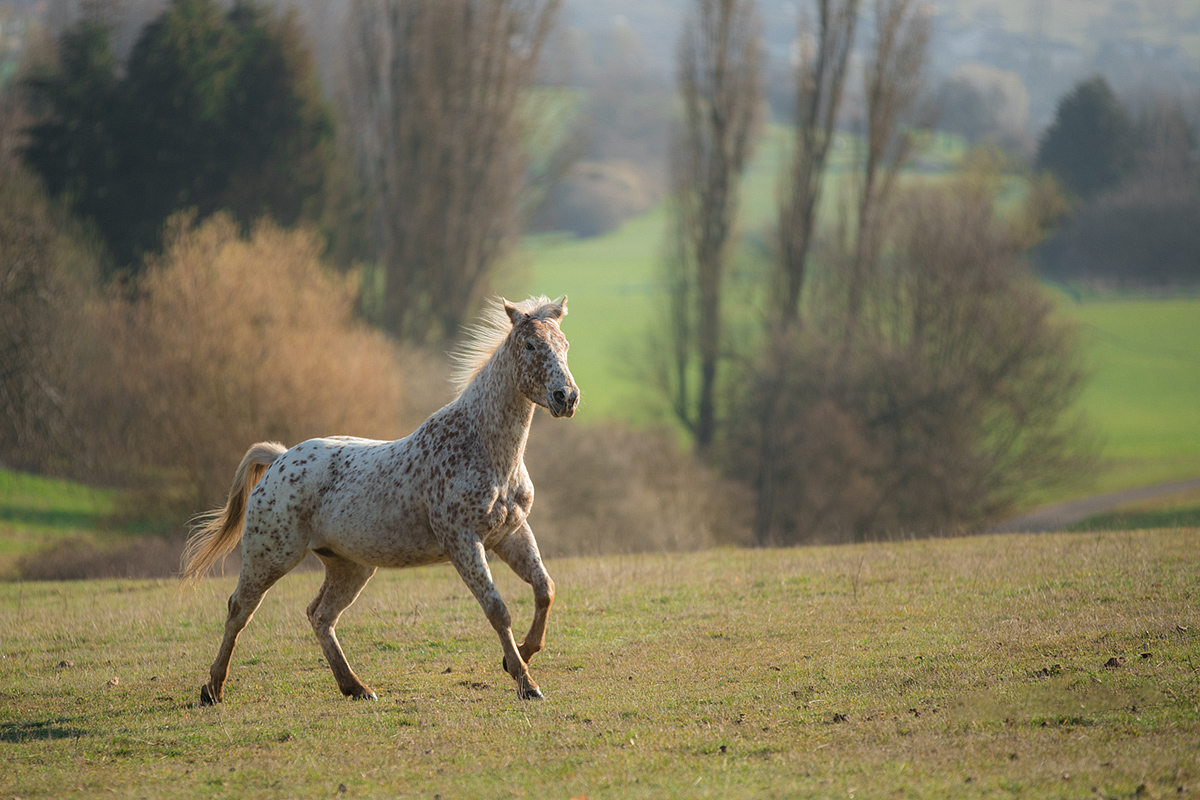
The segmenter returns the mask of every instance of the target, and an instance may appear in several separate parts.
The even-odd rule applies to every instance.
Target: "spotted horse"
[[[341,436],[309,440],[289,449],[270,441],[251,446],[237,469],[226,505],[200,518],[183,555],[185,584],[205,575],[241,541],[243,560],[238,583],[229,601],[223,639],[199,698],[204,706],[221,702],[236,641],[271,586],[312,552],[325,564],[325,580],[306,612],[342,694],[353,699],[377,699],[377,695],[350,669],[334,627],[379,567],[400,568],[450,561],[473,594],[501,641],[504,668],[515,681],[520,699],[544,698],[526,665],[544,647],[546,624],[555,593],[527,519],[535,492],[522,458],[536,405],[547,408],[553,417],[573,417],[581,396],[567,365],[568,343],[559,326],[567,310],[565,296],[554,302],[539,296],[514,305],[502,300],[490,304],[458,353],[457,397],[402,440],[381,441]],[[510,614],[493,582],[486,555],[491,550],[533,588],[535,611],[529,631],[520,646],[513,637]]]

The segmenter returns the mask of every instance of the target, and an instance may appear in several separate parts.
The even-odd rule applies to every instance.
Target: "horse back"
[[[414,470],[406,440],[391,442],[345,437],[311,439],[290,449],[273,462],[252,497],[247,514],[247,537],[256,529],[274,539],[285,536],[310,550],[327,550],[360,563],[398,567],[434,563],[446,559],[430,528],[427,503],[413,484]]]

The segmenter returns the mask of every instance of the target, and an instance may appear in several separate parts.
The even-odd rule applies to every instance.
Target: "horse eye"
[[[525,344],[525,350],[530,352],[534,351],[536,346],[532,341],[527,341]]]

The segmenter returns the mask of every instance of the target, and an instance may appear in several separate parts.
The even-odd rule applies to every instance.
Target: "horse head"
[[[567,314],[566,295],[557,300],[540,304],[527,312],[504,300],[503,306],[512,324],[508,338],[518,366],[518,387],[522,394],[533,403],[548,409],[553,417],[572,417],[579,403],[580,394],[568,367],[567,358],[568,343],[560,328],[560,320]]]

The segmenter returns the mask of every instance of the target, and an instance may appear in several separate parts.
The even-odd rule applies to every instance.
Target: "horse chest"
[[[518,529],[527,518],[532,503],[532,496],[528,488],[518,482],[501,489],[497,488],[494,498],[487,511],[483,538],[486,544],[505,537]]]

